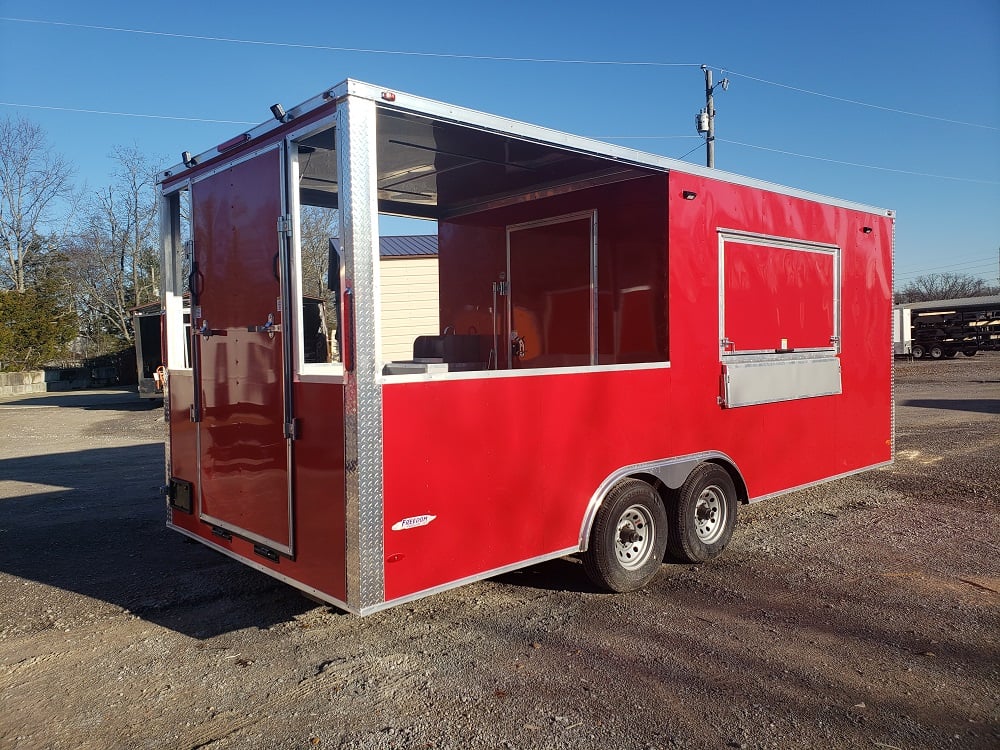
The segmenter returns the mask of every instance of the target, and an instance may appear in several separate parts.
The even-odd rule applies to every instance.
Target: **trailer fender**
[[[612,489],[620,480],[627,478],[635,478],[648,482],[660,490],[661,498],[666,505],[668,498],[664,493],[664,487],[667,492],[677,490],[682,486],[696,466],[706,462],[718,464],[730,474],[737,492],[739,503],[744,504],[749,502],[749,495],[744,478],[733,460],[725,454],[717,451],[707,451],[694,454],[663,459],[626,466],[611,473],[599,486],[590,499],[582,521],[580,535],[580,551],[587,551],[591,533],[597,512]]]

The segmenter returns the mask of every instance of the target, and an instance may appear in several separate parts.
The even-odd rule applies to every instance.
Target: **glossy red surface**
[[[201,445],[201,513],[220,525],[252,534],[281,546],[290,545],[287,449],[284,428],[281,333],[249,332],[248,327],[265,325],[270,315],[280,325],[279,282],[275,274],[278,245],[276,222],[281,212],[279,151],[272,150],[194,184],[192,194],[195,257],[202,279],[199,300],[201,315],[193,325],[211,329],[215,335],[198,337],[201,368],[194,373],[201,391],[203,417],[199,426]]]
[[[170,476],[191,482],[197,489],[198,479],[197,446],[197,424],[191,421],[191,412],[194,394],[192,371],[174,370],[169,373],[169,398],[167,407],[169,412],[168,438],[170,442]]]
[[[513,368],[557,366],[585,366],[591,364],[591,221],[588,217],[517,229],[509,234],[510,260],[510,298],[514,313],[513,331],[524,340],[524,354],[513,360]]]
[[[651,182],[641,199],[669,205],[671,222],[645,227],[646,240],[657,246],[662,268],[669,244],[670,368],[664,369],[573,373],[441,382],[387,383],[383,386],[385,586],[388,600],[576,545],[588,500],[607,476],[624,465],[705,451],[719,451],[733,458],[746,480],[751,497],[759,497],[884,462],[891,458],[890,272],[892,220],[674,172],[668,185]],[[842,247],[842,394],[732,409],[720,407],[719,290],[718,230],[723,228],[836,245]],[[441,226],[442,322],[466,304],[481,306],[502,255],[502,220],[477,228],[472,217]],[[654,263],[645,262],[621,291],[636,286],[634,304],[643,320],[657,285],[644,294]],[[553,199],[559,212],[594,208],[594,192],[585,191]],[[600,245],[607,265],[627,268],[628,246],[610,241]],[[599,225],[623,227],[631,216],[624,203],[599,211]],[[637,324],[637,340],[667,340],[655,316],[651,325]],[[393,531],[400,520],[427,515],[435,518],[424,526]],[[750,306],[745,313],[773,326],[773,314]],[[824,284],[822,264],[807,266],[814,285]],[[550,206],[517,206],[507,211],[519,215]],[[697,200],[683,201],[681,190],[697,192]],[[643,232],[625,234],[641,248]],[[801,329],[814,333],[812,322]]]
[[[724,334],[734,345],[734,351],[817,348],[830,347],[834,329],[834,308],[835,290],[834,255],[830,253],[773,247],[739,242],[726,242],[724,259]]]
[[[342,601],[346,601],[346,566],[343,443],[344,416],[343,411],[343,386],[335,383],[295,383],[294,388],[296,411],[300,416],[299,439],[294,442],[294,499],[293,510],[296,557],[292,559],[283,556],[274,562],[255,553],[251,542],[236,536],[228,540],[212,534],[210,525],[189,514],[174,510],[171,517],[174,524],[239,556]],[[172,452],[182,451],[184,461],[175,465],[181,470],[195,459],[194,424],[179,412],[171,426]],[[179,477],[191,479],[194,474],[176,473]]]
[[[667,278],[665,176],[657,175],[527,202],[439,223],[440,318],[442,329],[452,325],[457,333],[478,333],[492,339],[492,284],[507,272],[507,226],[597,210],[598,362],[602,364],[665,361],[667,348],[666,287]],[[579,228],[587,223],[575,221],[567,227],[577,233],[558,239],[561,254],[573,269],[571,278],[561,279],[559,267],[525,253],[518,260],[524,265],[512,269],[511,283],[515,306],[514,327],[519,332],[537,328],[539,342],[545,334],[545,317],[580,318],[580,325],[571,328],[567,339],[549,324],[554,349],[566,349],[568,364],[584,364],[579,339],[588,333],[590,310],[588,292],[579,288],[589,284],[589,272],[581,273],[579,259],[573,256],[573,245],[580,246]],[[518,285],[538,274],[546,289],[528,288],[525,302],[520,301]],[[547,230],[532,230],[528,243],[548,240],[558,224]],[[506,300],[499,299],[499,319],[506,321]],[[500,367],[507,367],[506,348],[501,349]],[[499,336],[505,346],[507,331],[504,327]],[[541,343],[533,349],[541,354]]]

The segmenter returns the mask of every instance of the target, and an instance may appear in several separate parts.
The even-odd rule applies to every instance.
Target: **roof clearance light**
[[[392,92],[388,91],[382,91],[381,94],[381,98],[385,101],[390,102],[394,102],[396,99],[396,94]]]
[[[216,148],[219,154],[244,143],[250,139],[249,133],[244,133],[219,144]]]

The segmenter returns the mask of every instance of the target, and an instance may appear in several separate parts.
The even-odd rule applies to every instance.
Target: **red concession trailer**
[[[167,486],[169,527],[348,611],[363,614],[506,571],[579,552],[593,581],[623,592],[649,583],[666,555],[697,563],[719,555],[732,537],[738,506],[891,463],[893,453],[891,287],[894,212],[794,190],[349,80],[286,112],[276,104],[272,119],[160,174],[167,386]],[[381,347],[384,305],[379,260],[379,214],[425,219],[438,241],[438,317],[430,334],[416,336],[412,358],[387,362]],[[324,209],[339,211],[338,252],[318,259],[303,239],[304,215]],[[303,295],[315,293],[318,262],[324,285],[319,313],[306,316]],[[183,299],[191,297],[190,339],[185,341]]]

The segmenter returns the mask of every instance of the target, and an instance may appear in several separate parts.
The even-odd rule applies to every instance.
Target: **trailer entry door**
[[[270,556],[275,550],[292,555],[291,512],[288,465],[289,442],[285,435],[285,368],[280,280],[281,252],[277,221],[283,213],[281,151],[276,147],[196,181],[192,188],[194,247],[193,291],[197,293],[195,378],[201,401],[199,431],[201,484],[200,517],[210,524],[266,546],[261,553]]]
[[[578,367],[596,364],[596,315],[595,292],[596,246],[596,212],[592,211],[507,227],[508,277],[510,281],[510,306],[508,317],[510,337],[509,366],[515,368],[560,367]]]

